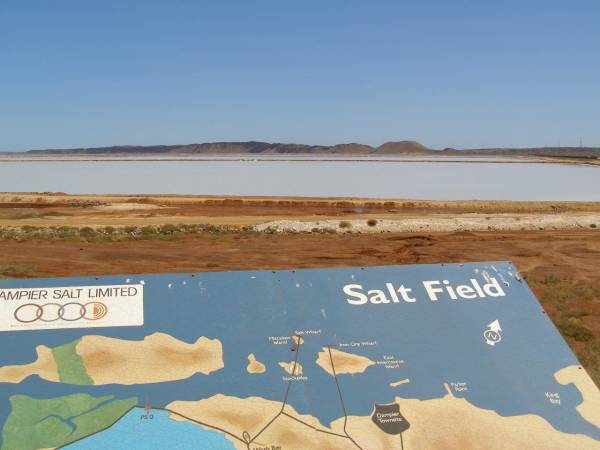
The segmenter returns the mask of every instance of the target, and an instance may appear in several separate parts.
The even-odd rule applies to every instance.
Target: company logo
[[[27,303],[20,306],[14,311],[14,319],[21,323],[31,323],[39,321],[44,322],[55,322],[60,320],[69,322],[73,322],[82,320],[93,321],[98,320],[106,316],[108,312],[108,308],[104,303],[96,301],[86,303],[70,302],[65,304],[53,303],[38,304],[32,303]]]

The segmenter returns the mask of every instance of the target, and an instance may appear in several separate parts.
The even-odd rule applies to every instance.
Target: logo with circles
[[[32,303],[27,303],[20,306],[14,311],[14,317],[19,323],[48,322],[55,322],[60,320],[68,322],[85,321],[93,321],[101,319],[108,313],[108,308],[104,303],[96,301],[86,303],[70,302],[65,304],[53,303],[38,304]]]

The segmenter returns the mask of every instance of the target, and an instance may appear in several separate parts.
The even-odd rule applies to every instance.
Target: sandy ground
[[[75,226],[80,227],[135,226],[171,224],[201,224],[253,226],[263,229],[270,227],[288,231],[309,231],[315,228],[361,232],[393,232],[511,230],[537,230],[541,228],[555,230],[569,230],[587,228],[594,225],[600,228],[600,202],[528,202],[506,201],[429,201],[333,198],[285,198],[237,197],[233,198],[188,196],[75,196],[56,194],[28,194],[0,193],[0,227],[42,226]],[[342,221],[349,222],[351,226],[339,227]]]
[[[576,281],[597,281],[600,262],[600,231],[532,231],[528,232],[461,232],[417,234],[409,233],[361,234],[273,234],[246,232],[232,233],[203,233],[164,240],[144,239],[115,242],[88,242],[84,240],[13,240],[1,242],[0,266],[33,266],[35,276],[80,276],[128,273],[148,273],[264,269],[283,269],[315,267],[377,265],[505,260],[512,260],[522,272],[540,277],[551,275]],[[28,275],[25,270],[23,274],[15,272],[13,276]]]
[[[254,225],[257,231],[274,230],[278,232],[309,232],[315,230],[326,230],[347,233],[419,232],[481,231],[492,230],[508,231],[523,230],[570,230],[596,228],[600,226],[600,214],[522,214],[474,215],[464,214],[459,216],[443,215],[416,217],[407,217],[400,219],[347,219],[342,221],[338,220],[277,220]]]

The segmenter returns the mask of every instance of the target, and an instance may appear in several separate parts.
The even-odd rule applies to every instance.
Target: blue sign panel
[[[0,282],[0,401],[1,449],[239,449],[243,450],[344,449],[600,449],[600,393],[541,307],[514,266],[507,262],[482,263],[270,271],[7,280]]]

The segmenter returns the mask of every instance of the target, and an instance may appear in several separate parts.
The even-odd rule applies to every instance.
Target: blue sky
[[[65,1],[1,0],[0,5],[0,150],[135,144],[165,144],[238,140],[257,140],[319,144],[358,142],[377,145],[389,140],[414,139],[434,148],[453,147],[573,145],[600,145],[600,1],[580,1],[459,1],[260,0],[166,1],[139,0]]]

